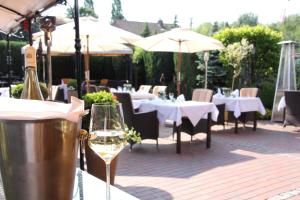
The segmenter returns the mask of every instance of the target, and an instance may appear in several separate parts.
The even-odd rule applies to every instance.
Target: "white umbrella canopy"
[[[117,55],[132,54],[132,49],[124,45],[138,40],[143,37],[137,35],[118,28],[112,26],[107,23],[103,23],[92,17],[81,17],[79,20],[81,45],[82,47],[82,51],[85,55],[85,59],[89,59],[89,55]],[[74,30],[74,21],[67,23],[56,27],[56,30],[52,32],[52,55],[69,55],[75,53],[74,44],[75,37]],[[33,39],[37,40],[44,39],[44,32],[42,31],[33,34]],[[89,66],[85,66],[86,80],[89,80]],[[85,65],[89,65],[89,62],[85,62]]]
[[[4,1],[0,1],[0,28],[3,32],[8,33],[14,32],[15,28],[17,28],[20,23],[27,17],[31,16],[37,11],[42,11],[54,5],[59,1],[55,0],[29,0],[31,1],[25,0],[8,0]]]
[[[178,52],[177,79],[177,91],[180,95],[180,82],[181,60],[181,53],[193,53],[202,51],[219,50],[224,48],[223,44],[218,40],[195,32],[187,29],[176,28],[169,31],[159,34],[148,37],[135,42],[132,44],[142,48],[147,51],[168,52]]]
[[[88,34],[90,42],[92,43],[97,40],[98,41],[113,43],[121,43],[125,44],[132,43],[143,38],[140,36],[124,30],[110,25],[110,24],[98,21],[98,20],[92,17],[82,17],[79,19],[80,29],[80,38],[83,42]],[[62,39],[63,40],[67,38],[73,39],[73,43],[75,38],[74,29],[74,22],[70,22],[56,27],[56,30],[52,34],[53,40],[58,40]],[[44,32],[42,31],[33,34],[33,39],[35,40],[44,37]]]
[[[113,43],[101,41],[97,41],[89,42],[89,46],[87,43],[86,39],[81,41],[82,48],[82,52],[83,54],[87,54],[87,45],[89,49],[89,55],[101,56],[116,55],[122,55],[131,54],[133,53],[132,49],[125,45],[118,43]],[[57,56],[59,55],[63,56],[74,55],[75,51],[74,46],[74,40],[70,39],[67,39],[63,40],[54,40],[52,43],[51,50],[50,54],[53,56]],[[37,50],[39,46],[39,41],[37,40],[33,42],[33,45]],[[46,54],[47,47],[46,47],[43,42],[42,50],[43,48],[43,54]],[[22,53],[24,53],[24,51],[28,45],[25,45],[22,49]]]

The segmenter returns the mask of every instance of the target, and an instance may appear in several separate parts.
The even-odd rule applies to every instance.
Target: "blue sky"
[[[268,23],[282,21],[283,15],[287,15],[291,14],[300,13],[300,0],[204,0],[127,0],[121,0],[123,12],[126,19],[130,21],[139,21],[156,22],[161,18],[166,23],[173,23],[175,14],[176,16],[177,14],[179,23],[183,27],[188,27],[192,17],[193,27],[194,27],[204,22],[225,21],[232,22],[236,20],[241,14],[251,12],[259,16],[259,23]],[[94,0],[95,10],[100,19],[108,22],[110,21],[112,0]],[[65,12],[66,6],[59,6],[50,10],[50,14],[55,15],[63,15]],[[73,0],[69,0],[69,4],[73,6]],[[79,0],[79,4],[83,4],[84,0]]]

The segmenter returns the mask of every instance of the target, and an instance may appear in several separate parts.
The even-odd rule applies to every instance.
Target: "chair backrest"
[[[140,85],[139,90],[138,88],[138,92],[142,92],[149,93],[150,89],[151,89],[152,85]]]
[[[299,105],[300,99],[300,91],[285,91],[284,93],[286,105],[285,112],[285,119],[287,123],[297,125],[299,126],[300,124],[300,109]]]
[[[87,84],[86,86],[85,84],[86,90],[87,93],[92,93],[96,92],[96,85],[91,84]]]
[[[128,127],[132,127],[133,125],[133,118],[134,112],[131,97],[129,93],[120,93],[118,92],[113,94],[117,97],[117,99],[122,105],[123,113],[124,117],[124,121]]]
[[[100,85],[105,85],[103,86],[107,85],[109,80],[107,79],[101,79],[100,81]]]
[[[102,91],[110,92],[110,91],[109,87],[103,86],[96,86],[96,90],[97,92]]]
[[[157,96],[159,96],[159,92],[165,92],[167,87],[168,86],[154,86],[152,91],[152,95],[153,94]]]
[[[209,102],[211,102],[213,94],[213,91],[209,89],[206,89],[198,88],[193,90],[192,99],[194,101]]]
[[[258,94],[258,88],[241,88],[240,91],[240,96],[245,97],[256,97]]]

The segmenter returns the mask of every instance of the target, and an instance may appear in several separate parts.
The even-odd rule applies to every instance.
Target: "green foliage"
[[[273,105],[274,96],[275,92],[275,87],[276,79],[272,80],[268,80],[261,83],[260,87],[260,91],[259,95],[265,108],[272,109]]]
[[[88,93],[82,97],[85,103],[85,107],[88,108],[90,108],[91,107],[93,103],[111,104],[115,104],[119,102],[117,100],[116,98],[112,93],[104,91],[99,91],[101,92],[92,93]]]
[[[296,15],[291,15],[285,18],[283,25],[282,23],[283,36],[284,40],[291,40],[295,41],[299,43],[300,41],[300,25],[299,27],[300,21],[300,15],[298,14],[294,14]]]
[[[114,20],[121,20],[125,19],[125,18],[122,13],[122,9],[121,2],[120,0],[114,0],[112,4],[112,9],[111,14],[112,14],[111,19],[112,23]]]
[[[141,143],[141,138],[140,133],[139,133],[132,127],[130,130],[126,125],[125,130],[125,138],[127,142],[132,143]]]
[[[215,87],[223,87],[226,85],[225,82],[225,77],[227,72],[218,58],[219,56],[219,52],[217,51],[211,51],[209,54],[209,58],[207,70],[207,86],[212,89]],[[204,87],[205,77],[205,63],[203,58],[204,56],[204,52],[200,52],[195,55],[197,55],[197,59],[195,62],[199,65],[197,66],[196,79],[196,86],[199,87]]]
[[[91,16],[97,18],[98,18],[98,15],[95,13],[93,0],[85,0],[84,2],[84,6],[79,8],[79,16],[82,17],[87,16]],[[74,8],[67,8],[66,12],[66,16],[73,19],[74,17]]]
[[[146,37],[150,36],[151,34],[148,23],[145,23],[144,29],[142,33],[141,32],[141,36]]]
[[[6,45],[6,41],[4,40],[0,40],[0,66],[1,66],[0,70],[3,74],[7,74],[10,70],[13,70],[14,74],[19,76],[23,76],[22,66],[23,64],[23,56],[21,53],[21,48],[28,43],[21,41],[11,41],[10,44],[11,48],[12,64],[11,68],[8,67],[6,63],[7,51]]]
[[[176,14],[174,17],[173,25],[172,23],[172,28],[176,28],[179,27],[178,22],[178,17]]]
[[[72,90],[76,90],[77,88],[77,80],[76,79],[72,79],[72,81],[71,79],[67,85],[68,89]]]
[[[243,74],[242,78],[247,79],[247,85],[240,85],[240,87],[247,86],[251,86],[254,84],[260,85],[261,82],[267,79],[273,80],[274,77],[276,77],[280,54],[280,47],[277,43],[281,41],[282,37],[281,33],[275,31],[265,26],[258,25],[254,27],[246,26],[241,27],[237,28],[227,28],[220,31],[214,35],[215,38],[220,40],[225,46],[227,46],[232,43],[241,41],[243,38],[247,39],[249,43],[254,45],[254,50],[252,55],[247,59],[248,67],[248,73]],[[224,54],[221,54],[220,58],[225,66],[229,71],[228,75],[226,79],[231,80],[232,79],[231,74],[233,73],[230,69],[229,64],[227,59],[225,59]]]
[[[211,36],[212,36],[213,32],[213,25],[211,23],[207,22],[208,23],[203,23],[197,27],[195,31],[204,35]]]
[[[253,45],[248,43],[248,41],[247,40],[243,38],[241,41],[242,42],[236,42],[232,44],[229,44],[224,50],[224,57],[227,61],[229,65],[233,67],[233,71],[232,86],[231,88],[233,91],[234,87],[234,82],[237,77],[239,77],[239,76],[241,72],[241,64],[244,59],[249,55],[253,48]]]
[[[265,115],[261,115],[261,114],[257,112],[257,119],[260,120],[271,120],[272,114],[272,110],[267,108],[266,109],[266,114]]]
[[[24,84],[22,83],[20,84],[18,84],[14,87],[13,87],[11,91],[12,97],[19,99],[21,96],[24,86]],[[39,84],[41,91],[42,94],[44,99],[47,99],[48,97],[48,91],[45,83],[41,83],[41,81]]]
[[[257,26],[258,24],[258,16],[253,13],[246,13],[241,15],[240,15],[237,21],[237,22],[234,23],[234,26],[239,26],[237,27],[245,25],[252,26]]]

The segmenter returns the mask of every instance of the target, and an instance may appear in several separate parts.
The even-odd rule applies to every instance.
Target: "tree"
[[[247,63],[249,63],[248,70],[249,71],[245,76],[248,80],[246,86],[259,86],[263,82],[267,80],[272,80],[273,82],[276,77],[280,54],[280,47],[277,43],[283,39],[281,33],[275,31],[265,26],[258,25],[254,27],[246,26],[235,28],[227,28],[220,31],[213,36],[222,42],[224,46],[237,42],[240,42],[244,37],[250,43],[254,45],[253,53],[248,59]],[[225,66],[229,70],[228,74],[232,74],[231,68],[228,66],[228,62],[221,53],[220,58]],[[227,80],[231,80],[232,77],[227,76]]]
[[[203,23],[199,25],[196,29],[196,32],[200,33],[204,35],[211,36],[213,32],[212,33],[213,27],[213,25],[211,23],[207,22],[208,23]]]
[[[212,32],[213,34],[217,32],[219,29],[219,27],[218,22],[215,21],[212,28]]]
[[[177,15],[174,16],[174,21],[172,27],[175,28],[179,27],[178,22]]]
[[[125,18],[122,13],[122,9],[121,2],[120,0],[114,0],[113,5],[112,3],[112,8],[111,15],[112,13],[111,20],[113,23],[116,20],[124,20]]]
[[[98,18],[98,16],[95,12],[94,7],[93,0],[85,0],[84,2],[84,6],[79,8],[79,15],[80,17],[87,16],[91,16],[97,18]],[[74,8],[72,7],[70,8],[68,8],[67,11],[66,16],[69,18],[73,19],[74,17],[74,10],[73,12]]]
[[[150,36],[151,34],[148,23],[145,23],[144,29],[142,33],[141,32],[141,36],[146,37]]]
[[[234,25],[239,27],[240,26],[245,25],[254,26],[258,25],[258,16],[252,13],[246,13],[241,15],[240,15],[237,21],[237,22],[234,23]]]
[[[233,68],[232,88],[232,91],[234,88],[234,83],[236,78],[238,78],[241,72],[242,68],[242,62],[249,54],[252,50],[253,49],[253,45],[249,43],[246,39],[242,39],[241,42],[236,42],[227,46],[224,51],[224,55],[228,62],[228,64],[232,66]]]
[[[299,27],[300,21],[300,15],[291,15],[287,17],[286,17],[282,25],[283,36],[284,40],[292,40],[298,42],[300,42],[300,25]]]

